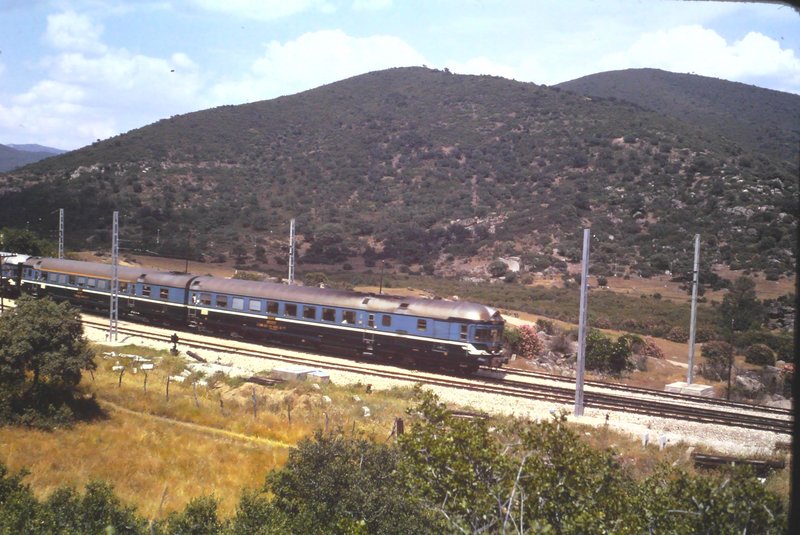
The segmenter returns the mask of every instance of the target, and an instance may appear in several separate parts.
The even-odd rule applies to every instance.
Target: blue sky
[[[637,0],[223,0],[0,0],[0,143],[36,143],[70,150],[175,115],[227,104],[239,104],[291,94],[362,73],[397,66],[423,65],[465,74],[492,74],[539,84],[554,84],[601,71],[645,67],[700,74],[800,94],[800,14],[789,6],[771,3]]]

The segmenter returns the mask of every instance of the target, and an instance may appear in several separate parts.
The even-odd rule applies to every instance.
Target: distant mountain
[[[61,150],[37,145],[0,145],[0,173],[7,172],[25,165],[39,161],[46,158],[66,152]]]
[[[774,108],[785,104],[784,115],[798,108],[800,98],[713,79],[701,80],[710,96],[701,100],[693,77],[647,71],[619,75],[651,92],[672,105],[672,112],[617,96],[598,97],[490,76],[465,76],[423,68],[398,68],[361,75],[291,96],[176,116],[0,176],[0,225],[19,225],[27,221],[47,235],[55,226],[45,215],[64,207],[72,246],[108,245],[112,210],[121,210],[123,235],[129,246],[178,256],[235,257],[240,265],[274,266],[285,257],[289,218],[296,217],[303,262],[372,267],[380,259],[445,274],[484,265],[498,256],[521,256],[524,265],[537,271],[579,260],[582,227],[591,226],[597,242],[593,247],[592,268],[594,274],[688,271],[694,233],[703,235],[703,262],[768,271],[771,276],[793,272],[796,253],[798,158],[780,141],[794,136]],[[715,99],[736,101],[738,109],[758,109],[744,120],[711,105]],[[694,120],[692,109],[715,120]],[[741,127],[751,120],[753,130]]]
[[[55,155],[62,154],[68,151],[55,148],[40,145],[36,144],[7,144],[6,146],[22,151],[27,152],[32,152],[45,153]]]
[[[559,84],[556,87],[584,95],[624,100],[694,125],[714,135],[722,136],[750,150],[772,154],[788,159],[797,159],[800,140],[800,96],[739,83],[690,74],[678,74],[655,69],[630,69],[595,74]]]

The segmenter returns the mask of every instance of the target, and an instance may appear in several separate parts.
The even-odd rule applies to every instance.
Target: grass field
[[[323,385],[320,391],[305,383],[291,388],[270,388],[248,385],[223,385],[211,390],[198,386],[198,408],[195,404],[191,388],[172,381],[169,403],[165,398],[165,376],[156,369],[148,374],[148,394],[144,394],[144,373],[126,372],[118,388],[118,374],[110,369],[118,359],[101,359],[93,381],[87,373],[81,385],[85,395],[95,395],[106,417],[50,432],[0,426],[0,460],[13,471],[26,467],[31,473],[25,480],[41,498],[62,484],[81,488],[96,478],[112,483],[121,499],[136,506],[145,517],[159,518],[174,510],[181,510],[192,498],[213,493],[219,500],[222,514],[232,514],[243,488],[261,486],[269,471],[284,464],[291,449],[299,440],[326,426],[326,412],[329,429],[340,428],[379,440],[386,440],[396,416],[402,416],[410,391],[393,391],[365,394],[363,386]],[[143,348],[126,347],[119,352],[155,356],[159,353]],[[369,404],[372,414],[368,420],[361,417],[360,407]],[[331,406],[321,402],[323,393],[333,399]],[[365,401],[358,404],[351,399],[358,392]],[[257,397],[256,413],[253,417],[252,393]],[[292,422],[288,420],[287,406],[291,407]]]

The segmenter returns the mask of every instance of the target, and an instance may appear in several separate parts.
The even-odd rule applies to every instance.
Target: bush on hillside
[[[761,344],[753,344],[745,350],[745,361],[752,364],[774,366],[776,360],[775,353],[767,345]]]

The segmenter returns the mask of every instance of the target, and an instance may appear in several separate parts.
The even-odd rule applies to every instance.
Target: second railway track
[[[383,366],[377,368],[370,362],[347,361],[335,356],[325,356],[324,363],[310,355],[296,355],[295,351],[279,349],[246,342],[238,343],[209,341],[210,334],[181,331],[181,345],[194,348],[310,366],[321,366],[327,369],[384,378],[507,396],[524,399],[564,404],[574,403],[574,384],[565,378],[518,370],[507,370],[503,373],[556,380],[565,384],[541,384],[498,377],[497,373],[464,378],[427,371],[397,370]],[[587,390],[584,395],[585,407],[599,410],[620,411],[662,418],[742,428],[784,434],[792,434],[792,411],[709,399],[593,381],[585,383],[592,389],[618,391],[619,393]],[[169,334],[142,333],[142,327],[119,326],[120,333],[169,343]],[[108,325],[88,318],[84,324],[97,329],[106,329]],[[172,332],[161,327],[146,326],[152,329]]]

